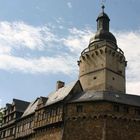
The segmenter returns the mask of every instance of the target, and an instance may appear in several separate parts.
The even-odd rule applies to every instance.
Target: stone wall
[[[37,132],[35,136],[35,139],[33,140],[62,140],[63,129],[60,127],[52,127],[54,128],[46,129],[42,130]]]
[[[103,121],[101,120],[88,118],[82,119],[84,118],[77,118],[79,119],[71,120],[67,121],[65,127],[65,131],[63,140],[101,140],[103,136],[102,130],[103,126]]]
[[[113,140],[139,140],[140,138],[140,114],[136,113],[137,107],[127,105],[108,102],[107,102],[101,101],[103,102],[92,102],[78,103],[68,104],[66,110],[66,115],[63,140]],[[78,106],[82,106],[83,107],[81,111],[82,112],[77,112],[77,108]]]
[[[119,119],[115,119],[111,118],[107,120],[106,127],[106,140],[140,140],[140,120],[138,121],[133,120]]]
[[[125,71],[126,63],[125,58],[123,52],[118,49],[115,50],[115,49],[110,46],[113,44],[105,43],[101,43],[99,47],[99,45],[95,45],[88,49],[84,52],[82,53],[78,64],[79,64],[79,78],[83,88],[86,92],[86,90],[103,91],[108,91],[108,90],[112,91],[121,92],[125,93]]]

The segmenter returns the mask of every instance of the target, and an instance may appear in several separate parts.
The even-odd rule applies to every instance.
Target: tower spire
[[[109,22],[110,20],[108,16],[104,11],[105,6],[103,4],[101,8],[102,8],[102,11],[99,15],[97,19],[97,30],[104,30],[109,31]]]
[[[110,27],[110,19],[108,15],[104,12],[105,7],[104,4],[105,1],[102,0],[102,3],[101,10],[102,8],[101,12],[97,18],[97,31],[95,35],[95,36],[90,39],[90,44],[94,43],[93,42],[97,43],[95,42],[104,41],[102,40],[106,41],[111,42],[117,45],[117,42],[115,36],[109,31]]]

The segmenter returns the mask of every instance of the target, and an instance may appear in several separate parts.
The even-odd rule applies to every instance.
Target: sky
[[[12,103],[12,98],[20,99],[28,101],[32,101],[41,96],[47,96],[50,92],[55,91],[56,85],[56,81],[60,80],[65,82],[67,84],[78,79],[78,68],[77,61],[79,58],[81,51],[88,46],[89,40],[96,32],[96,19],[101,11],[101,6],[102,0],[11,0],[0,0],[0,106],[5,106],[6,103]],[[139,0],[103,0],[105,7],[105,11],[109,16],[111,20],[110,25],[111,31],[116,37],[118,46],[124,51],[128,64],[126,71],[127,93],[140,95],[140,73],[139,75],[140,67],[140,15],[139,17],[140,10],[139,6],[140,2]]]

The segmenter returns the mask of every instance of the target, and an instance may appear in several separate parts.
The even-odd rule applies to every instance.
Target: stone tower
[[[104,11],[104,6],[102,6],[102,11],[99,15],[97,19],[97,31],[94,37],[91,38],[89,44],[88,48],[84,49],[82,53],[81,54],[80,59],[78,62],[80,68],[79,69],[79,78],[83,88],[86,91],[90,90],[95,91],[109,91],[125,93],[125,72],[126,62],[125,57],[123,51],[119,48],[118,48],[116,39],[113,34],[109,31],[109,24],[110,20],[108,16]]]

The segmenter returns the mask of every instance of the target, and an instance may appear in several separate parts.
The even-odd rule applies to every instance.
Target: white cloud
[[[0,54],[10,54],[11,52],[11,48],[9,46],[5,46],[1,44],[3,43],[0,43]]]
[[[78,71],[77,62],[76,62],[80,53],[84,48],[88,47],[89,39],[93,34],[92,30],[88,28],[80,29],[75,28],[69,29],[65,37],[61,37],[52,31],[51,27],[45,25],[40,27],[40,26],[35,27],[27,24],[23,22],[12,22],[14,23],[6,22],[0,22],[0,69],[6,70],[12,72],[18,71],[20,72],[36,74],[37,73],[53,74],[62,73],[70,76],[73,72],[77,73]],[[116,37],[118,42],[118,46],[125,52],[126,59],[128,60],[127,75],[127,92],[129,93],[140,94],[140,73],[139,75],[140,67],[140,31],[130,31],[123,32],[113,31]],[[24,56],[16,55],[13,51],[21,50],[24,48],[25,48],[33,52],[28,54]],[[51,54],[48,53],[48,45],[51,52]],[[41,56],[40,52],[44,52]],[[66,51],[65,53],[65,49],[67,49]]]
[[[32,50],[36,49],[40,50],[43,49],[44,45],[45,45],[44,40],[48,42],[48,43],[52,41],[55,38],[54,35],[47,26],[40,27],[36,27],[26,24],[23,22],[11,22],[13,23],[8,22],[4,21],[6,22],[0,22],[0,46],[5,46],[3,47],[2,48],[3,53],[4,51],[6,52],[10,51],[10,48],[19,48],[24,47]],[[1,53],[1,49],[0,47],[0,51]]]
[[[70,56],[65,53],[62,54],[60,50],[58,54],[55,51],[57,50],[52,50],[50,51],[54,53],[51,57],[47,52],[48,46],[52,43],[55,48],[58,48],[55,43],[61,43],[61,42],[57,36],[52,32],[50,27],[46,26],[47,25],[40,27],[41,26],[36,27],[26,24],[22,22],[12,22],[14,23],[6,22],[0,22],[0,69],[6,70],[11,72],[16,71],[18,71],[28,73],[44,73],[48,74],[53,73],[63,73],[69,75],[67,74],[73,73],[74,70],[75,72],[75,67],[73,67],[74,61],[74,57]],[[24,48],[28,49],[26,54],[24,55],[26,56],[21,56],[17,54],[13,53],[13,51],[16,52],[21,50],[22,51],[23,49]],[[40,54],[40,51],[47,53],[46,55],[41,55],[41,57],[36,54]],[[32,57],[31,54],[27,52],[29,51],[28,50],[33,51],[34,55]]]
[[[127,93],[132,94],[136,94],[140,95],[140,81],[135,81],[137,82],[127,82],[126,86],[127,92]]]
[[[51,73],[56,74],[56,73],[71,74],[75,71],[76,68],[73,66],[74,62],[73,58],[68,56],[69,55],[65,55],[65,58],[64,56],[48,57],[32,58],[33,59],[27,58],[23,58],[14,56],[6,55],[0,55],[0,69],[3,69],[11,72],[17,71],[34,74],[35,73],[44,73],[49,74]]]
[[[124,51],[126,58],[128,62],[127,71],[126,70],[127,82],[127,92],[130,93],[136,94],[140,94],[140,63],[140,32],[138,31],[134,32],[136,31],[132,31],[128,32],[129,31],[125,32],[116,32],[116,35],[118,42],[119,47]]]
[[[69,8],[72,8],[72,3],[70,2],[68,2],[67,5]]]
[[[87,47],[89,40],[89,39],[92,35],[93,33],[92,31],[88,29],[80,30],[76,28],[71,28],[73,29],[69,29],[70,33],[68,36],[69,37],[64,38],[63,41],[64,45],[68,47],[70,51],[74,53],[79,55],[79,54],[83,49]]]

